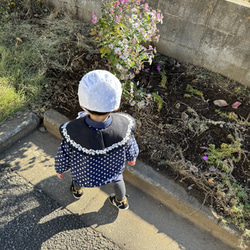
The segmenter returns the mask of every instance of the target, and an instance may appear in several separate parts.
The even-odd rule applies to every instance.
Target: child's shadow
[[[79,217],[83,222],[85,226],[85,227],[89,227],[95,225],[97,226],[109,224],[114,222],[117,218],[118,214],[118,210],[111,205],[108,200],[106,200],[102,207],[96,212],[91,212],[84,214],[80,215]]]
[[[13,211],[14,208],[15,216],[1,227],[0,232],[0,245],[5,249],[40,249],[44,242],[48,241],[55,235],[65,231],[72,231],[73,235],[76,230],[81,230],[84,236],[86,231],[85,227],[89,227],[93,225],[99,226],[111,223],[115,221],[118,215],[118,210],[114,209],[107,199],[98,211],[80,215],[71,213],[66,209],[62,206],[52,198],[52,199],[42,192],[38,191],[41,189],[41,184],[46,185],[50,183],[55,183],[54,177],[51,177],[38,184],[31,192],[27,192],[17,196],[8,198],[16,201],[13,208],[11,201],[5,200],[3,206],[3,217],[9,215],[9,211]],[[68,204],[72,203],[75,200],[65,197]],[[22,185],[9,186],[14,189],[18,188],[22,189]],[[32,202],[29,210],[29,202]],[[10,237],[10,235],[15,235],[15,237]],[[34,207],[32,204],[38,204]],[[95,230],[91,228],[87,230]]]
[[[63,181],[58,179],[55,175],[42,181],[34,187],[37,188],[43,187],[43,190],[49,190],[58,190],[55,198],[53,192],[49,192],[49,196],[57,200],[62,207],[62,209],[73,203],[78,202],[74,205],[80,206],[83,201],[84,197],[83,197],[78,201],[74,199],[70,191],[71,179],[70,174],[66,173],[64,176]],[[118,215],[118,210],[113,207],[109,202],[107,198],[102,207],[97,211],[90,212],[80,215],[76,214],[85,226],[91,226],[95,225],[99,226],[102,225],[109,224],[115,221]],[[88,192],[88,189],[85,190]],[[81,211],[81,209],[78,210]]]

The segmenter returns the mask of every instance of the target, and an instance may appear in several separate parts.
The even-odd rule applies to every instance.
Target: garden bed
[[[194,195],[202,202],[214,206],[221,215],[230,213],[231,204],[234,194],[227,196],[230,189],[223,179],[225,174],[230,180],[232,185],[237,183],[243,187],[249,187],[250,175],[250,123],[249,119],[250,101],[249,91],[243,86],[222,76],[194,66],[186,64],[162,55],[157,55],[152,65],[148,65],[134,78],[134,84],[138,89],[134,94],[136,103],[132,107],[128,97],[123,99],[120,111],[129,113],[137,120],[136,138],[139,144],[140,150],[139,159],[147,163],[162,174],[174,179]],[[77,31],[79,36],[85,41],[87,49],[77,47],[77,41],[68,41],[59,48],[62,58],[69,66],[57,73],[57,80],[47,88],[47,99],[52,103],[53,107],[71,119],[75,118],[80,110],[77,95],[77,90],[79,81],[85,73],[95,69],[108,69],[105,60],[101,58],[99,52],[95,49],[93,39],[86,30],[87,26]],[[232,149],[232,154],[221,158],[223,165],[209,164],[205,157],[209,150],[209,145],[214,144],[217,149],[224,143],[234,148],[240,142],[240,149]],[[137,102],[142,93],[155,93],[156,97],[149,100],[147,107],[138,108]],[[221,107],[214,104],[214,100],[224,100],[229,105]],[[236,109],[231,106],[236,102],[241,102],[240,106]],[[48,74],[53,75],[57,69],[51,68]],[[223,186],[218,193],[218,185]],[[72,54],[68,58],[69,48]],[[162,97],[157,102],[157,96]],[[247,196],[248,191],[244,190]]]
[[[139,90],[133,90],[135,105],[131,107],[131,101],[128,95],[123,99],[120,111],[129,113],[137,120],[136,138],[140,148],[139,159],[148,164],[163,175],[173,179],[203,203],[214,208],[223,221],[225,215],[231,221],[231,216],[235,216],[242,212],[248,204],[250,173],[250,123],[249,119],[250,101],[249,91],[243,86],[219,75],[198,67],[193,66],[162,55],[157,55],[152,64],[146,66],[134,79],[134,84]],[[65,63],[69,65],[63,70],[57,73],[57,80],[47,88],[47,98],[56,109],[71,119],[75,118],[80,110],[77,95],[78,83],[84,74],[95,69],[107,69],[106,62],[95,48],[93,38],[87,35],[87,26],[79,30],[77,36],[85,40],[86,46],[80,49],[77,45],[77,40],[69,41],[61,46],[59,50]],[[228,145],[229,150],[228,154],[217,159],[223,163],[213,164],[207,162],[206,155],[210,153],[209,146],[214,143],[215,150],[220,150],[223,143]],[[139,108],[137,104],[140,100],[141,93],[151,94],[156,93],[155,98],[151,97],[146,107]],[[221,107],[214,104],[214,100],[224,100],[229,105]],[[241,223],[245,224],[249,219],[245,216],[235,223],[241,228]],[[236,109],[231,106],[237,102],[241,102],[240,106]],[[57,69],[51,68],[48,74],[53,75]],[[72,54],[69,59],[69,47]]]

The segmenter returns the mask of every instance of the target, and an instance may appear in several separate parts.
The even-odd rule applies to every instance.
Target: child
[[[122,92],[121,84],[117,77],[105,70],[95,70],[88,73],[81,79],[78,90],[78,96],[80,105],[85,111],[80,113],[79,118],[61,125],[60,132],[63,138],[55,159],[55,168],[58,178],[62,179],[64,172],[70,169],[72,177],[71,192],[76,199],[80,199],[84,193],[83,189],[86,187],[95,187],[113,183],[114,193],[110,195],[109,199],[110,203],[120,209],[125,210],[129,208],[126,193],[126,189],[123,177],[123,172],[125,169],[125,161],[134,166],[139,152],[138,146],[134,137],[134,133],[136,126],[135,121],[130,115],[123,113],[110,113],[119,109]]]

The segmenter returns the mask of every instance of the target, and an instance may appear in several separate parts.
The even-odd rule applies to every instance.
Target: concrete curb
[[[236,249],[237,249],[240,238],[240,232],[234,229],[220,225],[215,213],[213,213],[211,209],[199,203],[197,199],[187,193],[186,190],[172,180],[165,177],[158,173],[150,167],[139,161],[138,160],[135,167],[127,166],[124,176],[125,180],[161,202],[163,204],[173,210],[174,212],[187,219],[204,230],[208,232],[228,245]]]
[[[138,160],[135,167],[127,166],[124,175],[125,180],[158,200],[163,204],[170,208],[174,211],[210,233],[232,247],[237,248],[240,237],[240,233],[236,230],[228,227],[224,227],[218,224],[219,220],[216,218],[216,214],[212,212],[212,210],[205,206],[203,206],[193,197],[188,194],[185,189],[184,189],[173,181],[164,177],[150,167],[139,161]],[[44,124],[48,132],[61,139],[61,136],[58,131],[60,125],[64,122],[70,121],[68,118],[54,110],[49,110],[45,112],[44,119]]]
[[[4,123],[0,126],[0,152],[4,151],[4,150],[12,145],[35,129],[40,123],[40,118],[36,115],[30,111],[26,111],[21,113],[17,117]]]

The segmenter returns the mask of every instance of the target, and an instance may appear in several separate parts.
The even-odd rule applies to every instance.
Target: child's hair
[[[101,116],[110,114],[112,112],[103,112],[93,111],[86,109],[90,114]]]

